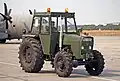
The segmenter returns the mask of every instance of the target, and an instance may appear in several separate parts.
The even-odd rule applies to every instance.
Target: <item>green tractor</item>
[[[72,73],[73,67],[76,68],[76,67],[81,65],[85,65],[86,70],[90,75],[94,76],[98,76],[103,71],[105,62],[104,61],[103,55],[98,51],[97,50],[93,50],[94,40],[94,38],[90,36],[82,36],[84,35],[80,34],[81,30],[79,29],[77,29],[75,18],[75,13],[65,12],[37,12],[35,11],[33,15],[31,29],[28,34],[24,32],[24,34],[22,38],[22,43],[20,44],[19,51],[19,63],[20,63],[23,70],[25,70],[25,72],[34,73],[39,72],[43,67],[44,61],[51,61],[52,67],[56,69],[55,70],[56,74],[60,77],[68,77]]]

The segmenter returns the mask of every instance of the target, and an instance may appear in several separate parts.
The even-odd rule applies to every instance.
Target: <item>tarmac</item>
[[[45,62],[43,69],[38,73],[25,73],[21,68],[19,63],[18,54],[18,49],[20,44],[19,44],[21,40],[19,41],[15,40],[9,41],[8,40],[6,44],[0,44],[0,81],[120,81],[120,37],[118,36],[98,36],[94,38],[96,39],[95,40],[94,49],[98,50],[104,55],[105,61],[105,68],[101,75],[97,76],[89,76],[89,75],[85,70],[84,66],[80,66],[74,69],[72,73],[69,77],[65,78],[59,77],[57,76],[54,70],[49,63],[50,62]]]

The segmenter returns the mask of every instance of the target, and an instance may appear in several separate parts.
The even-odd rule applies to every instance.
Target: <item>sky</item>
[[[4,12],[3,7],[3,3],[6,2],[8,6],[8,7],[12,9],[12,13],[28,13],[28,10],[31,9],[31,10],[36,9],[38,11],[46,11],[47,8],[51,8],[51,11],[56,12],[57,10],[57,12],[62,11],[64,12],[66,7],[67,8],[69,9],[69,12],[75,12],[76,14],[76,20],[77,24],[81,25],[88,24],[103,24],[116,22],[120,22],[120,0],[0,0],[0,12]]]

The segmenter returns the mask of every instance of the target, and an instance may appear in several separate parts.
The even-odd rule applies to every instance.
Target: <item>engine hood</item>
[[[71,34],[64,34],[64,38],[66,39],[63,40],[68,41],[68,40],[71,41],[75,41],[73,42],[78,41],[80,41],[80,36]]]
[[[64,34],[63,43],[63,45],[70,45],[73,53],[73,56],[76,56],[76,59],[80,59],[81,55],[80,57],[81,53],[80,55],[80,45],[81,47],[80,43],[81,45],[80,41],[81,43],[80,39],[81,37],[77,35],[72,35],[74,34],[70,35],[72,34]]]

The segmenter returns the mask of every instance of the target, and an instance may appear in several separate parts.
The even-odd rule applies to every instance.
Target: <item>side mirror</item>
[[[29,10],[30,15],[32,15],[33,14],[31,10]]]
[[[77,30],[77,33],[80,37],[81,32],[82,34],[83,29],[81,28]]]

